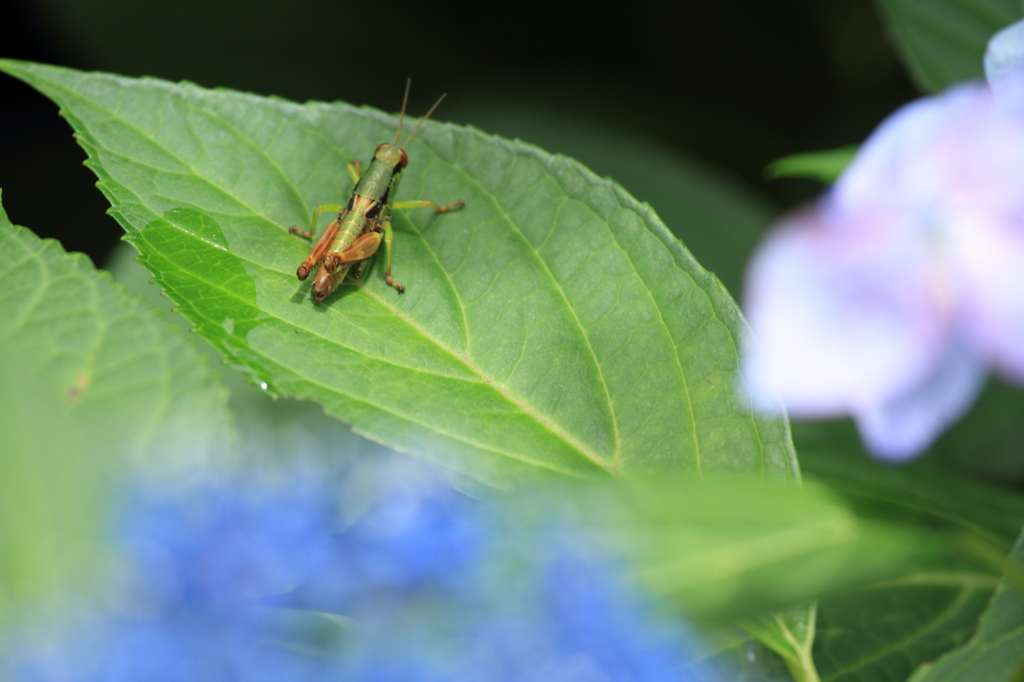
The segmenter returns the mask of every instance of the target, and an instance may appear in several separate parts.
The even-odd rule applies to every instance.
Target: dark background
[[[396,112],[406,77],[414,78],[410,112],[422,112],[444,90],[451,94],[436,117],[528,140],[541,119],[549,127],[535,141],[557,153],[560,131],[578,133],[589,124],[623,132],[668,152],[688,152],[742,179],[778,210],[810,197],[820,188],[807,181],[763,181],[763,166],[782,155],[858,142],[890,111],[917,94],[890,47],[871,1],[861,0],[723,0],[692,2],[641,0],[608,6],[552,2],[485,3],[461,0],[365,2],[314,0],[266,1],[178,0],[174,3],[121,0],[11,0],[0,14],[0,56],[138,76],[147,75],[275,95],[298,101],[338,99]],[[108,207],[56,107],[27,87],[0,74],[0,189],[10,218],[91,257],[100,265],[122,232],[104,212]],[[517,112],[530,112],[533,127],[517,126]],[[644,187],[626,186],[642,199]]]

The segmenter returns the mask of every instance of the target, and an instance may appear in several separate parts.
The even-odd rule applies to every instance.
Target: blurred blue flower
[[[656,615],[656,610],[638,594],[624,587],[621,573],[603,561],[562,551],[552,560],[497,584],[479,568],[462,576],[470,598],[436,603],[445,611],[446,618],[430,618],[375,620],[360,636],[359,656],[354,657],[344,678],[358,681],[405,679],[460,682],[540,682],[550,680],[565,682],[602,682],[614,680],[677,681],[708,679],[709,672],[688,661],[688,634],[677,624]],[[439,658],[437,653],[448,650],[450,655]],[[479,589],[482,581],[489,589]]]
[[[213,680],[322,680],[334,668],[321,659],[299,655],[267,641],[278,634],[262,600],[291,590],[328,557],[330,532],[337,516],[333,502],[322,487],[296,478],[285,488],[226,481],[207,482],[184,489],[159,490],[147,485],[127,493],[114,527],[124,546],[127,568],[110,576],[120,582],[107,588],[118,596],[110,613],[90,621],[64,624],[74,635],[51,643],[45,652],[22,647],[22,642],[9,642],[8,668],[10,680],[126,682],[183,682]]]
[[[290,481],[287,489],[233,482],[206,483],[185,490],[161,491],[150,489],[132,491],[116,530],[130,550],[131,578],[139,583],[133,589],[149,601],[158,600],[160,606],[197,603],[219,606],[250,603],[260,598],[289,591],[327,559],[330,548],[330,531],[337,523],[338,511],[327,491],[315,481],[298,479]]]
[[[479,562],[490,530],[479,503],[469,497],[455,493],[447,485],[428,485],[418,488],[393,489],[348,529],[334,537],[331,549],[333,561],[326,565],[326,575],[322,572],[311,579],[313,593],[323,602],[317,605],[346,613],[360,607],[359,602],[370,600],[379,609],[385,600],[398,600],[399,604],[413,592],[423,589],[441,590],[454,595],[466,592],[464,574]]]
[[[771,411],[779,398],[795,418],[823,418],[852,414],[868,449],[882,458],[900,461],[918,454],[969,408],[980,390],[987,368],[1013,382],[1024,383],[1024,101],[1019,79],[1009,74],[995,91],[982,84],[962,85],[905,106],[881,124],[828,193],[816,205],[783,219],[756,252],[747,274],[744,307],[756,339],[745,344],[741,367],[755,407]]]
[[[694,680],[699,670],[688,663],[688,634],[677,622],[660,616],[642,593],[628,588],[618,567],[583,548],[570,522],[553,518],[541,528],[519,523],[433,479],[425,485],[388,487],[344,529],[340,507],[326,488],[304,479],[276,488],[220,482],[171,492],[136,491],[129,497],[118,525],[131,569],[114,611],[74,629],[76,634],[45,654],[27,647],[8,647],[10,680],[128,682],[307,680],[493,682],[644,680]]]

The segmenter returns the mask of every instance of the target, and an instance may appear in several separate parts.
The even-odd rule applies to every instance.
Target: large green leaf
[[[85,256],[65,253],[56,242],[41,240],[25,229],[13,226],[0,207],[0,391],[0,615],[31,598],[59,596],[65,586],[77,595],[104,562],[102,538],[109,495],[127,469],[138,475],[169,475],[201,464],[223,451],[231,436],[225,391],[186,333],[159,318],[158,313],[93,268]]]
[[[1024,16],[1020,2],[1016,0],[877,0],[891,36],[912,77],[920,88],[927,92],[934,92],[964,80],[983,77],[983,57],[988,40],[994,33]]]
[[[813,653],[823,680],[848,682],[906,678],[920,662],[933,660],[972,637],[1000,576],[988,568],[954,555],[944,555],[906,564],[901,572],[851,591],[824,596],[819,602],[818,632]],[[946,527],[956,534],[973,537],[995,549],[1008,550],[1024,520],[1024,497],[958,477],[921,461],[898,469],[870,460],[858,444],[853,428],[847,425],[799,425],[795,432],[807,478],[824,482],[859,507],[872,510],[895,522],[901,519],[928,527]]]
[[[313,204],[343,200],[351,189],[343,164],[393,137],[396,118],[342,104],[296,104],[233,92],[3,61],[0,68],[30,83],[60,104],[140,258],[188,320],[234,364],[273,392],[312,399],[365,434],[405,452],[419,453],[488,485],[504,486],[551,471],[577,476],[672,469],[765,471],[795,477],[796,465],[785,420],[758,418],[743,410],[733,394],[737,380],[736,343],[745,323],[721,284],[698,265],[651,211],[608,180],[597,178],[573,161],[468,129],[429,122],[409,147],[410,164],[399,199],[466,200],[466,209],[439,217],[426,210],[397,216],[394,275],[409,288],[403,297],[385,285],[379,264],[357,285],[344,286],[326,305],[316,306],[293,272],[309,248],[285,228],[306,222]]]

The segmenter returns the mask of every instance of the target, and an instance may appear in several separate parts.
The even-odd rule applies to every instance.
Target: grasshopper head
[[[387,143],[383,143],[375,150],[375,159],[379,159],[385,161],[394,167],[400,166],[403,170],[408,164],[408,158],[406,152],[402,149],[393,144]]]
[[[336,290],[345,275],[347,268],[337,269],[333,272],[328,271],[322,264],[314,276],[312,287],[313,298],[318,302],[322,302]]]

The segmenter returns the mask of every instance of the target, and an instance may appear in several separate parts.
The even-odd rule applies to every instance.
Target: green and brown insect
[[[356,186],[346,205],[322,204],[314,207],[311,228],[306,232],[293,225],[289,231],[311,240],[316,230],[317,219],[321,213],[338,211],[338,218],[328,225],[308,256],[297,269],[297,278],[303,282],[316,267],[312,288],[313,298],[320,303],[335,291],[351,268],[355,267],[353,278],[360,278],[368,261],[377,251],[383,237],[386,253],[385,281],[402,294],[406,288],[391,278],[391,264],[393,233],[390,216],[395,209],[431,207],[441,214],[465,205],[462,200],[443,206],[429,200],[396,202],[395,198],[408,158],[404,148],[446,96],[442,95],[420,121],[402,145],[398,147],[411,81],[407,85],[394,142],[379,145],[369,166],[364,173],[359,159],[351,162],[345,167]]]

